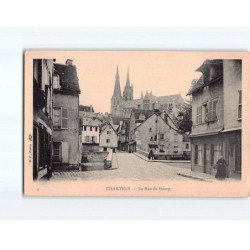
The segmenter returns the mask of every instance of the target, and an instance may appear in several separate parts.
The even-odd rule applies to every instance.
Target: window
[[[157,141],[157,135],[155,135],[155,141]]]
[[[160,134],[160,139],[163,140],[164,140],[164,134]]]
[[[151,141],[153,141],[153,137],[151,135],[150,140]]]
[[[238,112],[238,119],[241,119],[242,117],[242,90],[239,90],[238,95],[239,93],[239,97]]]
[[[62,121],[62,125],[61,128],[66,129],[68,128],[68,110],[64,108],[62,108],[62,119],[61,117]]]
[[[215,100],[209,101],[207,104],[207,109],[205,119],[206,122],[210,122],[218,120],[217,119],[217,111],[218,101],[217,99]]]
[[[110,143],[110,139],[106,139],[106,143]]]
[[[174,145],[174,148],[178,148],[178,145]]]
[[[186,143],[186,149],[189,149],[189,145],[190,144]]]
[[[197,126],[198,125],[202,123],[202,106],[198,107],[197,108],[197,112],[196,121]]]
[[[152,132],[152,128],[149,128],[149,132]]]
[[[90,125],[90,131],[92,131],[92,127]]]
[[[68,127],[68,110],[64,108],[54,108],[53,111],[54,109],[53,116],[53,127],[56,129],[67,129]]]
[[[60,87],[59,80],[59,76],[53,76],[53,89],[59,89]]]
[[[97,132],[98,131],[98,127],[95,127],[95,131]]]
[[[160,145],[160,147],[159,151],[163,153],[165,152],[164,147],[164,145]]]
[[[87,126],[84,126],[84,131],[88,130],[87,129]]]
[[[111,131],[107,131],[107,134],[111,134]]]
[[[60,162],[61,160],[61,143],[59,142],[54,142],[53,145],[53,160],[56,162]]]
[[[85,142],[89,142],[90,140],[89,136],[85,136]]]
[[[97,141],[97,140],[96,136],[92,136],[92,142],[96,143]]]

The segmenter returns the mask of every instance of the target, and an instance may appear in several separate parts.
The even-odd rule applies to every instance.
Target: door
[[[228,177],[230,177],[230,174],[235,172],[235,153],[236,147],[234,143],[230,143],[229,146],[229,156],[228,171]]]
[[[69,147],[68,142],[63,142],[61,143],[62,149],[62,163],[69,163]]]
[[[205,144],[204,145],[204,173],[210,173],[210,169],[209,164],[210,163],[209,159],[210,151],[209,145]]]

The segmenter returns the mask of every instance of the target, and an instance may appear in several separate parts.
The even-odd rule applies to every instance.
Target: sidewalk
[[[189,178],[191,179],[203,181],[210,182],[219,181],[212,175],[208,174],[199,172],[194,172],[190,170],[192,169],[187,169],[179,167],[171,166],[177,170],[177,175],[181,176],[185,178]],[[134,152],[135,155],[140,158],[148,162],[154,162],[171,163],[179,163],[184,161],[163,160],[150,160],[146,157],[138,153]],[[187,161],[185,162],[189,162],[191,161]],[[232,180],[231,177],[230,180]],[[228,180],[230,179],[225,179]]]
[[[132,153],[144,160],[150,162],[156,162],[171,163],[189,163],[192,161],[188,160],[155,160],[157,159],[150,160],[145,156],[139,153],[136,152]]]

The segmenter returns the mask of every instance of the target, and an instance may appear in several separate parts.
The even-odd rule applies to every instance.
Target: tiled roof
[[[76,68],[74,65],[69,65],[54,63],[54,73],[55,75],[59,75],[60,81],[61,91],[64,91],[69,92],[75,94],[80,94],[79,80],[78,80]]]
[[[86,117],[82,117],[81,120],[82,118],[82,125],[89,126],[100,126],[102,122],[98,119]]]
[[[191,87],[188,93],[186,94],[189,95],[190,95],[196,91],[204,87],[205,83],[204,85],[204,76],[202,75]]]
[[[94,110],[92,106],[89,106],[79,105],[79,111],[92,112],[94,112]]]

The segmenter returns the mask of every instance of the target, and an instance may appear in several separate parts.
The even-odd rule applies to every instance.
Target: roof
[[[221,67],[223,64],[223,60],[219,59],[216,59],[212,60],[205,60],[203,63],[196,71],[198,71],[202,73],[206,72],[208,68],[208,67],[212,65],[217,67],[217,66]]]
[[[110,126],[117,135],[117,132],[114,128],[110,123],[105,123],[103,125],[102,123],[101,129],[101,133],[103,133],[103,130],[104,132],[107,127],[108,126]]]
[[[60,84],[61,88],[60,91],[65,91],[69,92],[73,94],[80,94],[79,80],[78,79],[76,67],[73,65],[69,65],[54,63],[54,73],[55,75],[59,75]]]
[[[143,121],[145,120],[155,112],[152,110],[146,110],[136,109],[132,109],[132,111],[130,111],[134,114],[136,122],[137,121]],[[145,117],[145,119],[141,120],[140,117],[140,115],[144,115]]]
[[[90,106],[79,105],[79,111],[92,112],[94,112],[93,106],[92,105]]]
[[[82,125],[85,126],[100,126],[102,122],[98,119],[87,117],[83,117],[81,118],[82,120]]]
[[[119,125],[120,124],[120,120],[121,121],[125,118],[121,117],[117,117],[119,116],[115,117],[112,117],[112,121],[113,125]]]
[[[188,95],[190,95],[207,86],[223,78],[223,61],[219,59],[214,59],[216,60],[205,60],[203,63],[196,71],[198,71],[202,73],[202,75],[191,87],[187,94]],[[212,67],[215,69],[215,73],[212,75],[212,79],[208,79],[210,78],[209,68],[213,68]]]
[[[176,95],[171,95],[163,96],[155,97],[158,102],[161,103],[167,103],[171,102],[184,103],[184,99],[182,98],[181,94],[174,94]]]

